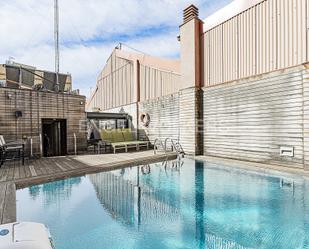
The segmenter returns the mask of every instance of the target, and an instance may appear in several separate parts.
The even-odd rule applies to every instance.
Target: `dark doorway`
[[[43,149],[43,153],[44,157],[55,156],[63,156],[67,154],[67,139],[66,124],[66,120],[60,119],[42,119],[42,135]]]

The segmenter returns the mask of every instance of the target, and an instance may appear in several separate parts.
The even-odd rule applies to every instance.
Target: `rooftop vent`
[[[198,17],[199,15],[199,11],[197,7],[193,5],[190,5],[190,6],[186,8],[183,12],[183,22],[186,23],[193,19]]]

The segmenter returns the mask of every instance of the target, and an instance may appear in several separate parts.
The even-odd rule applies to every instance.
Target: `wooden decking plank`
[[[78,169],[82,169],[89,166],[87,166],[87,165],[76,160],[71,158],[67,158],[71,161],[72,164],[76,165],[77,170]]]
[[[48,172],[46,170],[42,165],[42,161],[44,160],[37,160],[33,162],[33,165],[36,171],[37,175],[44,175]]]
[[[55,168],[57,168],[57,172],[62,172],[66,171],[66,168],[65,168],[54,158],[49,159],[53,162]]]
[[[0,179],[0,182],[2,182],[6,181],[8,172],[9,169],[6,167],[5,167],[1,170],[3,170],[3,173]]]
[[[49,175],[53,173],[54,172],[52,168],[51,167],[51,161],[50,161],[46,159],[45,159],[41,161],[42,168],[44,168],[46,172],[45,174]]]
[[[74,167],[74,169],[78,169],[83,167],[86,165],[79,163],[77,162],[79,161],[75,161],[68,157],[64,160],[66,160],[66,162]]]
[[[25,170],[26,166],[25,165],[21,165],[23,166],[20,166],[19,173],[20,178],[26,178],[26,175]]]
[[[57,162],[57,166],[60,167],[62,171],[67,171],[71,169],[71,168],[64,164],[63,161],[55,158],[52,159],[56,162]]]
[[[28,178],[32,176],[32,174],[30,168],[31,167],[34,169],[32,165],[30,163],[29,165],[25,165],[24,169],[25,173],[25,178]]]
[[[71,162],[63,161],[63,164],[67,166],[70,170],[73,170],[77,168],[75,167],[74,166],[69,163]]]
[[[46,160],[48,159],[44,158],[43,159],[38,161],[39,162],[39,166],[43,173],[43,175],[48,175],[49,173],[48,165],[46,165]]]
[[[3,213],[5,201],[5,197],[7,185],[7,183],[0,183],[0,224],[2,224]]]
[[[10,181],[14,179],[14,173],[15,167],[9,167],[8,170],[6,181]]]
[[[2,224],[14,222],[16,221],[16,190],[15,185],[13,182],[9,182],[7,185],[5,197],[4,209],[3,210]]]
[[[17,179],[21,178],[20,175],[20,167],[18,165],[14,165],[14,172],[13,179]]]
[[[50,160],[46,160],[45,163],[46,166],[48,170],[49,175],[50,174],[55,174],[63,171],[58,167],[55,165],[55,161],[52,159]]]
[[[0,169],[0,182],[4,181],[4,178],[6,178],[5,175],[5,170],[6,172],[5,166],[2,166]]]
[[[37,175],[36,171],[33,165],[31,165],[27,168],[29,168],[30,174],[31,176],[36,177]]]

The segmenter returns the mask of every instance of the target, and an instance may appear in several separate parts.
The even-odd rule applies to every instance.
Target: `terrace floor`
[[[21,165],[21,163],[17,161],[6,162],[3,167],[0,168],[0,224],[10,223],[16,221],[16,197],[15,195],[16,189],[66,178],[79,176],[131,166],[148,164],[160,161],[176,159],[176,152],[162,153],[154,155],[153,151],[143,151],[141,152],[137,152],[114,154],[87,155],[45,158],[34,160],[26,160],[25,165]]]

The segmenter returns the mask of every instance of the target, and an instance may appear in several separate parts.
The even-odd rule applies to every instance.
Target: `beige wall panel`
[[[224,23],[223,26],[223,82],[230,81],[236,79],[238,76],[238,39],[237,35],[238,27],[238,19],[235,18],[229,22]]]
[[[215,85],[219,83],[248,77],[302,64],[309,61],[309,22],[308,18],[309,14],[309,0],[266,0],[243,12],[233,18],[222,24],[217,26],[203,34],[204,46],[203,60],[204,64],[204,82],[205,86]],[[223,44],[221,44],[221,31],[223,34]],[[223,69],[221,65],[221,58],[223,58],[222,64]],[[235,40],[237,45],[235,47]],[[236,54],[237,60],[235,59]]]
[[[152,99],[167,95],[178,92],[180,85],[180,75],[172,72],[169,72],[153,68],[141,64],[140,69],[140,77],[141,101],[146,101],[144,100]]]
[[[256,10],[253,8],[239,15],[239,37],[240,35],[239,42],[239,50],[240,48],[239,57],[239,78],[247,77],[256,73],[256,34],[255,30],[256,26],[255,14]]]
[[[210,88],[204,88],[204,153],[207,155],[241,159],[260,162],[285,164],[294,167],[302,167],[304,153],[303,136],[304,93],[303,82],[303,68],[299,67],[291,70],[273,72],[259,77],[255,77],[245,80],[235,81],[230,84],[226,84]],[[292,146],[295,150],[295,157],[280,157],[280,146]]]
[[[222,25],[221,25],[216,28],[212,30],[209,31],[210,35],[210,61],[213,63],[210,63],[210,81],[213,84],[222,82],[223,78],[222,76],[223,70],[222,65],[223,67],[222,49],[223,45],[222,41]]]
[[[289,67],[303,63],[307,61],[306,54],[306,12],[305,14],[306,6],[306,2],[302,0],[277,0],[278,10],[278,62],[279,68]]]
[[[121,58],[115,57],[114,52],[108,60],[106,66],[99,75],[97,83],[98,90],[94,96],[94,103],[96,104],[91,104],[92,107],[98,107],[103,110],[131,103],[133,103],[135,99],[134,88],[133,63],[127,60]]]
[[[141,83],[144,82],[145,82],[145,74],[146,76],[144,68],[141,64],[140,69],[141,69],[140,72],[140,97],[141,99],[145,99],[146,94],[145,93],[145,84]]]
[[[107,103],[108,100],[106,96],[105,97],[105,92],[107,92],[103,89],[101,89],[101,95],[98,95],[97,98],[100,99],[100,98],[104,100],[102,101],[105,102],[105,107],[106,109],[108,104]],[[107,91],[108,87],[108,83],[107,78],[104,78],[103,80],[104,84],[104,87]]]
[[[204,47],[203,52],[204,50],[203,58],[203,62],[204,74],[203,79],[204,77],[204,86],[209,86],[210,84],[210,36],[209,32],[207,32],[203,34],[204,38],[203,36],[204,43]]]
[[[256,59],[256,64],[257,66],[256,73],[259,74],[275,70],[277,66],[276,64],[277,56],[276,46],[277,42],[276,35],[277,32],[276,27],[277,26],[276,19],[276,0],[270,0],[260,3],[256,8],[256,38],[257,42],[256,47],[257,54]]]

